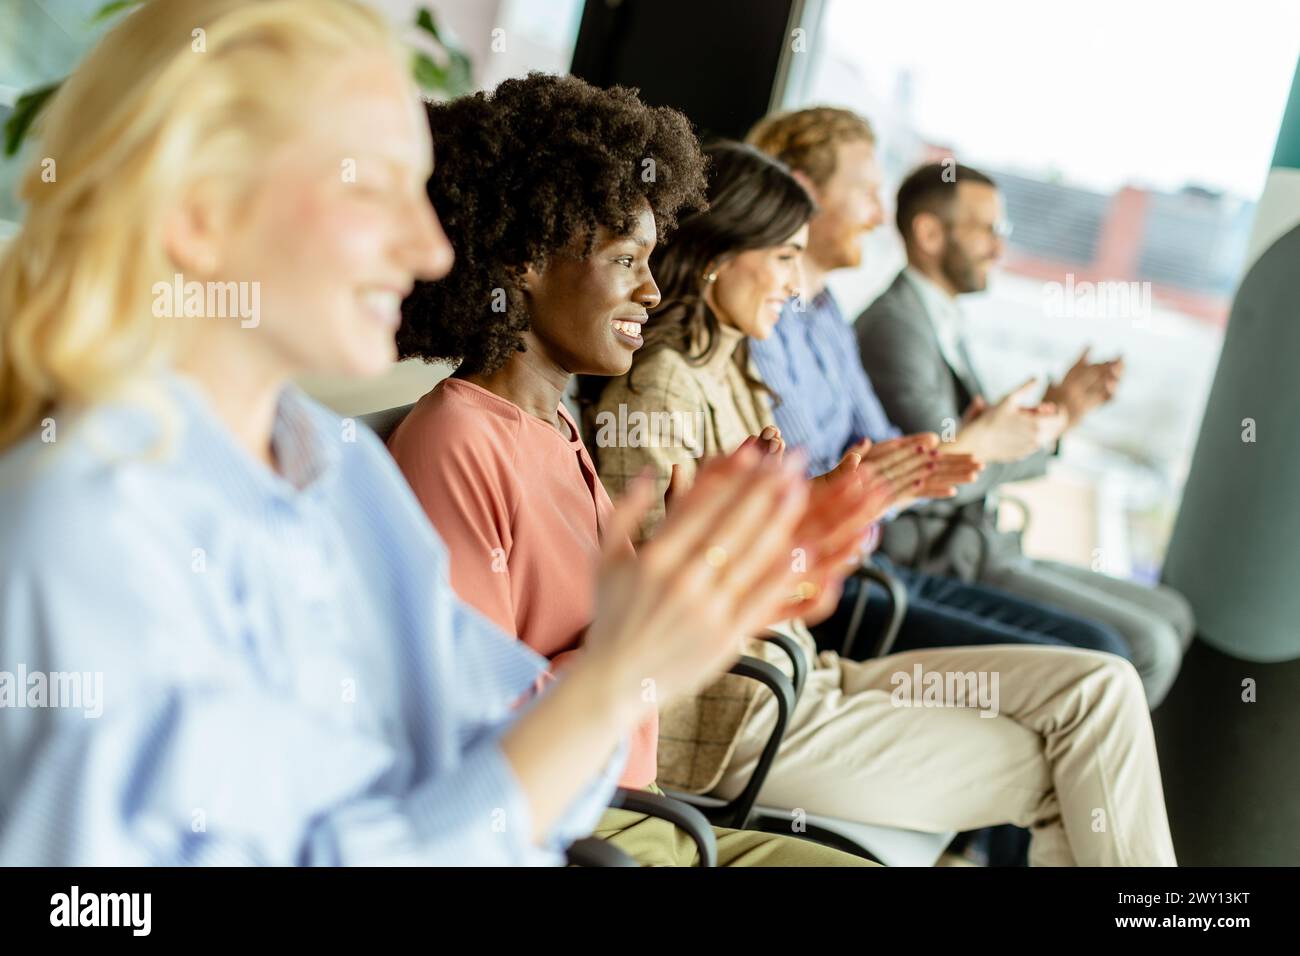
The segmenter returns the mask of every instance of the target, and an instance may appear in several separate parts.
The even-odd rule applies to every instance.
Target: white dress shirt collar
[[[975,380],[974,370],[969,367],[961,343],[964,332],[964,315],[956,299],[917,269],[909,265],[903,272],[921,299],[937,338],[943,358],[964,382],[971,382]]]

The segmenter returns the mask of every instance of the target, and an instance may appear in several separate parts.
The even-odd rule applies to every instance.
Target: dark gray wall
[[[782,53],[794,0],[588,0],[585,6],[572,64],[572,73],[601,87],[616,84],[638,87],[645,102],[675,107],[686,113],[702,136],[742,139],[750,126],[767,112]]]

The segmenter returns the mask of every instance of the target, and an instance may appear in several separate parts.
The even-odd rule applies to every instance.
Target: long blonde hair
[[[149,294],[154,282],[173,275],[160,235],[162,214],[198,177],[213,177],[237,194],[254,184],[259,159],[288,135],[304,107],[303,85],[291,81],[291,71],[324,66],[343,52],[374,47],[403,55],[381,15],[353,0],[150,0],[105,35],[54,97],[39,122],[40,146],[18,189],[28,208],[25,222],[0,255],[0,451],[20,440],[56,405],[93,405],[129,388],[140,374],[165,366],[179,344],[179,322],[154,316]]]

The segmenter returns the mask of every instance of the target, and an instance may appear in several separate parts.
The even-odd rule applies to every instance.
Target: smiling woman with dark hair
[[[541,316],[526,300],[528,272],[560,254],[570,268],[590,258],[600,238],[630,270],[632,255],[675,227],[677,210],[703,202],[704,162],[685,116],[674,110],[646,107],[629,88],[600,90],[572,77],[532,74],[527,79],[503,81],[490,98],[482,93],[429,107],[439,174],[428,187],[456,251],[455,268],[446,283],[421,283],[406,301],[397,345],[402,356],[458,363],[457,378],[496,373],[516,353],[538,345],[529,328],[552,322],[562,341],[591,362],[618,365],[630,356],[629,344],[612,334],[607,322],[591,328],[576,327],[565,312]],[[626,311],[633,323],[645,314],[642,305],[615,306],[610,322]]]
[[[1150,726],[1132,666],[1118,656],[1064,647],[1014,646],[1051,638],[1023,633],[1006,607],[994,606],[977,619],[984,646],[917,649],[859,662],[819,648],[799,621],[790,624],[810,663],[810,671],[763,789],[762,802],[865,823],[939,832],[1010,822],[1033,827],[1032,859],[1036,864],[1172,862]],[[664,301],[650,310],[643,348],[636,355],[629,375],[583,381],[595,421],[700,421],[694,448],[675,441],[629,441],[596,432],[596,459],[601,480],[616,491],[649,468],[663,488],[674,474],[679,488],[690,484],[702,456],[724,455],[756,435],[776,458],[785,452],[772,418],[769,395],[748,364],[747,343],[770,336],[803,278],[800,263],[814,204],[784,164],[748,146],[721,142],[705,150],[711,164],[706,209],[683,214],[676,234],[650,258]],[[722,679],[711,687],[712,705],[702,721],[685,700],[663,711],[659,777],[671,787],[731,798],[744,787],[776,718],[775,700],[747,706]],[[932,434],[902,437],[849,452],[836,470],[881,468],[891,480],[889,507],[902,507],[911,498],[949,494],[976,471],[968,456],[928,454],[939,442]],[[914,710],[900,700],[900,677],[926,672],[998,674],[998,704],[977,714],[975,702],[961,692],[943,708]],[[1101,835],[1090,831],[1090,813],[1111,800],[1110,818],[1127,822]],[[643,518],[642,534],[651,536],[664,511],[654,508]],[[947,615],[933,629],[951,635],[955,620]],[[982,599],[985,608],[1010,599],[994,595]]]
[[[503,629],[565,669],[581,662],[597,603],[588,568],[602,548],[632,556],[628,531],[611,522],[614,509],[562,401],[573,374],[619,375],[629,368],[648,311],[660,301],[648,264],[655,243],[673,228],[679,208],[704,204],[705,161],[684,117],[674,111],[644,106],[629,89],[599,90],[575,78],[538,75],[503,82],[495,93],[428,107],[438,169],[428,185],[458,258],[444,282],[420,286],[404,305],[399,342],[404,355],[459,363],[454,374],[422,399],[390,438],[390,449],[452,554],[452,582],[461,597]],[[718,830],[719,861],[726,865],[852,865],[863,861],[805,841],[755,832]],[[691,865],[695,846],[664,821],[612,810],[597,830],[648,864]],[[873,515],[862,489],[842,485],[810,508],[798,540],[812,534],[832,512],[863,528]],[[657,719],[651,716],[634,735],[621,784],[653,789],[657,770]],[[843,555],[825,550],[825,559],[775,585],[779,602],[805,582],[820,591],[837,591]],[[764,515],[731,516],[739,525],[762,526]],[[652,679],[643,688],[644,700],[661,701]],[[707,555],[728,550],[713,546],[692,556],[703,566]]]

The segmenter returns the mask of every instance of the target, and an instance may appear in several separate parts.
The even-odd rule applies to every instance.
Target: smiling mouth
[[[643,338],[641,332],[642,324],[636,321],[616,319],[611,321],[611,326],[617,336],[626,342],[638,347],[643,344]]]
[[[361,293],[360,298],[364,310],[372,320],[389,329],[396,330],[401,324],[401,306],[404,296],[395,290],[387,288],[368,288]]]

